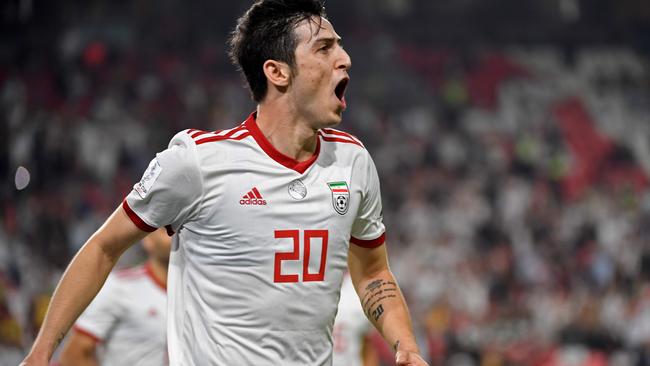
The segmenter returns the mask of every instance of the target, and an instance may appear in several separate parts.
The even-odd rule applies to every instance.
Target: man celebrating
[[[187,130],[175,135],[167,150],[158,154],[128,197],[74,258],[56,290],[46,320],[24,365],[44,366],[69,327],[100,288],[118,257],[128,246],[156,228],[165,227],[174,233],[168,281],[169,312],[168,335],[170,365],[330,365],[332,361],[332,330],[341,284],[347,266],[365,312],[380,333],[396,350],[396,365],[424,365],[414,338],[405,301],[388,266],[378,178],[374,164],[361,143],[351,135],[331,128],[341,122],[351,62],[330,22],[326,18],[322,2],[314,0],[258,0],[240,19],[231,40],[231,57],[246,77],[254,100],[258,103],[257,111],[238,127],[218,132]]]

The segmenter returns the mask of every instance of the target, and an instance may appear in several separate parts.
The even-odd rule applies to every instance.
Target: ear
[[[288,86],[290,82],[291,76],[290,68],[288,64],[279,61],[273,60],[267,60],[263,65],[263,70],[266,77],[269,82],[277,87],[283,88]]]

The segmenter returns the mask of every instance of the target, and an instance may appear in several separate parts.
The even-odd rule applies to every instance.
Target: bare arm
[[[396,365],[427,365],[419,354],[419,350],[412,329],[412,325],[408,309],[403,296],[392,273],[389,268],[385,245],[370,249],[364,248],[351,244],[349,252],[348,263],[351,279],[360,298],[362,307],[366,315],[387,342],[392,345],[396,352]]]
[[[21,366],[46,366],[54,351],[74,322],[95,296],[103,285],[108,275],[123,252],[134,243],[143,238],[148,233],[139,229],[129,218],[123,208],[119,207],[102,226],[84,245],[72,260],[55,290],[42,327],[30,352]]]
[[[61,366],[98,366],[97,356],[96,355],[97,341],[88,335],[75,331],[74,331],[66,342],[60,357],[58,365]]]

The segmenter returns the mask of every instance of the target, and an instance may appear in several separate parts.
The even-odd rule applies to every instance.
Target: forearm
[[[374,274],[364,277],[359,280],[357,289],[364,312],[368,318],[378,330],[386,341],[396,350],[406,350],[419,353],[418,347],[412,329],[412,325],[407,305],[399,287],[393,275],[390,270],[386,268]]]
[[[54,351],[77,318],[99,291],[117,260],[103,251],[101,246],[94,242],[95,238],[91,238],[75,257],[67,268],[56,289],[51,300],[45,319],[30,353],[41,358],[50,359]]]

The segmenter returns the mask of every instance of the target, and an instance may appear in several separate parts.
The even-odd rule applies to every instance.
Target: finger
[[[399,351],[396,354],[396,365],[399,366],[408,366],[409,364],[409,352]]]

